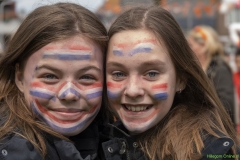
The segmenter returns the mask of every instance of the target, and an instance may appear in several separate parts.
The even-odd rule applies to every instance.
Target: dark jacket
[[[235,123],[234,118],[234,111],[235,103],[234,88],[233,77],[231,69],[227,63],[219,56],[214,56],[212,60],[209,65],[208,69],[207,70],[207,74],[211,81],[212,81],[218,95],[220,99],[230,116],[233,122],[234,123]]]
[[[47,150],[47,154],[45,158],[43,158],[33,145],[27,140],[15,134],[10,134],[4,139],[0,140],[0,160],[93,160],[97,159],[98,134],[97,127],[98,129],[97,123],[92,123],[88,128],[78,135],[70,138],[75,144],[75,145],[71,142],[60,139],[51,135],[46,134],[45,138],[46,142]]]
[[[101,159],[108,160],[147,160],[143,153],[140,149],[135,137],[133,137],[127,134],[126,130],[121,122],[117,122],[113,124],[107,124],[108,128],[107,126],[105,130],[101,135],[102,147],[99,154],[101,157]],[[220,138],[212,137],[214,136],[209,136],[205,139],[204,144],[204,149],[202,152],[203,156],[201,160],[212,160],[210,159],[219,160],[223,160],[221,159],[228,160],[232,158],[228,158],[228,157],[233,155],[231,151],[231,148],[234,144],[233,140],[221,134],[219,134]]]

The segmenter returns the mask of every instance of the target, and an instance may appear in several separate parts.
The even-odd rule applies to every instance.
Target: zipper
[[[120,150],[119,153],[120,155],[121,153],[121,155],[125,153],[126,155],[127,160],[131,160],[129,150],[128,152],[127,146],[125,141],[121,141],[122,145]]]

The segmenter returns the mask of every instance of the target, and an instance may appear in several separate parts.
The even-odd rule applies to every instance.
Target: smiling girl
[[[159,7],[143,8],[145,7],[136,7],[122,13],[115,21],[109,29],[109,43],[106,64],[107,94],[108,96],[109,109],[118,117],[118,121],[112,124],[108,124],[109,127],[102,133],[105,137],[102,144],[102,152],[106,159],[111,160],[121,159],[128,160],[132,159],[141,160],[149,159],[154,160],[187,160],[206,159],[211,155],[236,154],[236,146],[238,145],[233,125],[230,118],[224,109],[212,85],[201,68],[197,59],[190,48],[179,26],[169,12]]]
[[[101,107],[104,75],[103,77],[103,61],[108,39],[106,29],[94,14],[81,6],[70,3],[58,3],[56,4],[43,6],[36,9],[25,19],[11,40],[5,55],[1,60],[0,67],[1,86],[0,91],[1,104],[0,109],[0,151],[1,149],[0,159],[10,160],[14,159],[23,160],[31,159],[38,160],[43,159],[56,160],[60,159],[79,160],[86,158],[97,159],[98,131],[98,127],[94,120],[97,116]],[[75,141],[77,148],[70,142],[68,138]],[[87,140],[83,135],[88,135]]]

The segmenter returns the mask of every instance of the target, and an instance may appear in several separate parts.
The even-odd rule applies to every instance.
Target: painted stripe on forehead
[[[87,60],[91,58],[91,55],[89,54],[82,55],[70,54],[66,53],[64,54],[60,53],[62,54],[58,53],[53,53],[55,54],[45,54],[43,55],[43,59],[51,59],[66,60]]]
[[[157,44],[157,40],[155,39],[146,39],[144,40],[140,40],[134,43],[129,43],[131,44],[127,43],[123,43],[115,44],[113,45],[119,48],[123,48],[122,49],[129,47],[134,46],[140,43],[151,43],[155,45]]]
[[[147,47],[139,47],[137,48],[136,48],[130,51],[128,55],[131,56],[132,56],[138,53],[151,53],[152,49],[153,48]]]
[[[123,51],[117,50],[113,50],[113,54],[116,56],[124,56],[124,55]]]

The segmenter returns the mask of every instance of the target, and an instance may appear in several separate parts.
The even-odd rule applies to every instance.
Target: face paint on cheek
[[[56,92],[51,91],[54,90],[52,87],[50,87],[43,85],[42,84],[38,82],[35,82],[31,84],[30,95],[32,95],[34,97],[43,99],[47,100],[51,100],[56,101]]]
[[[122,86],[123,84],[108,82],[107,83],[107,94],[109,99],[114,99],[112,100],[116,99],[121,96],[122,88]]]
[[[168,95],[167,90],[167,83],[165,83],[161,84],[154,85],[150,88],[153,90],[153,97],[158,100],[161,101],[159,100],[163,100],[167,99]]]
[[[96,83],[94,84],[87,87],[86,86],[84,91],[86,96],[86,99],[90,100],[91,99],[98,98],[102,96],[102,92],[103,84],[101,83]]]

